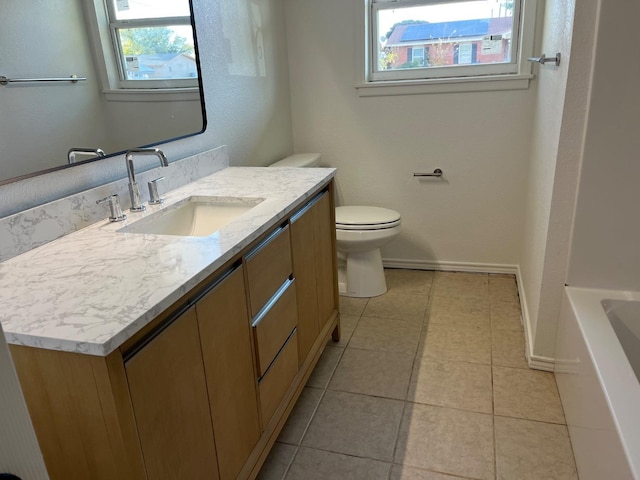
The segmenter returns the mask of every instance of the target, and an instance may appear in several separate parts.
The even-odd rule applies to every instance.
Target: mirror
[[[204,132],[205,117],[191,2],[186,0],[182,18],[174,10],[167,14],[177,27],[168,34],[170,43],[180,45],[171,55],[156,52],[154,56],[142,50],[131,49],[129,44],[136,31],[144,32],[144,28],[109,26],[109,20],[119,16],[128,25],[132,25],[131,17],[147,3],[141,0],[110,0],[107,6],[100,0],[33,0],[28,2],[10,0],[3,2],[0,26],[0,75],[9,80],[0,89],[0,185],[31,176],[100,159],[96,153],[79,152],[69,155],[69,149],[103,150],[106,156],[118,154],[130,148],[152,145]],[[163,1],[153,3],[154,15],[149,30],[158,30]],[[12,82],[21,79],[68,78],[73,75],[87,79],[80,81],[64,81]],[[124,61],[118,63],[114,43],[122,45]],[[180,75],[166,73],[174,69],[183,71]],[[166,5],[179,3],[165,0]]]

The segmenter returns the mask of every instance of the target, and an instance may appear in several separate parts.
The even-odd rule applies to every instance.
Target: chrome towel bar
[[[443,172],[441,169],[437,168],[431,173],[414,173],[413,176],[416,177],[441,177],[443,176]]]
[[[45,82],[69,82],[76,83],[80,81],[85,81],[88,79],[85,77],[79,77],[75,74],[68,77],[61,77],[39,78],[9,78],[5,76],[0,76],[0,85],[7,85],[11,83],[22,83]]]

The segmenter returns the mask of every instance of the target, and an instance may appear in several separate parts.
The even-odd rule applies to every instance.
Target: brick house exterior
[[[381,48],[387,55],[386,69],[408,68],[412,67],[504,62],[509,60],[513,17],[500,17],[495,18],[433,23],[397,24]],[[494,37],[493,48],[487,49],[485,40]]]

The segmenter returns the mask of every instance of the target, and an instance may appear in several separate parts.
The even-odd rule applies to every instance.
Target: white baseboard
[[[492,264],[461,262],[425,261],[413,260],[391,259],[383,259],[384,268],[396,268],[422,270],[453,271],[477,273],[486,273],[509,274],[518,275],[518,265]]]
[[[525,347],[526,355],[529,366],[533,369],[553,372],[555,368],[555,359],[548,357],[538,356],[533,353],[533,342],[532,344],[533,334],[531,320],[524,287],[524,282],[519,265],[517,267],[517,272],[516,274],[518,290],[520,301],[522,319],[525,335]]]

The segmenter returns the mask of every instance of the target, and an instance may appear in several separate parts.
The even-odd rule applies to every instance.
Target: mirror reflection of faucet
[[[139,188],[135,178],[134,166],[133,161],[134,156],[147,156],[151,155],[159,157],[161,167],[168,167],[168,161],[166,156],[160,149],[154,148],[139,148],[128,150],[125,155],[125,160],[127,167],[129,182],[129,190],[131,198],[131,206],[130,211],[135,212],[140,212],[145,210],[145,206],[141,203]]]
[[[105,153],[103,149],[97,148],[72,147],[68,152],[68,164],[73,164],[77,162],[76,158],[78,155],[85,156],[91,158],[105,157]]]

